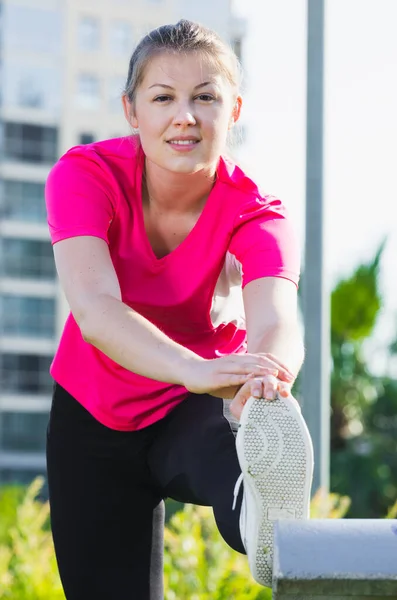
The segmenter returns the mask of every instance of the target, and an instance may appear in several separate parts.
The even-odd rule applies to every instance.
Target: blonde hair
[[[143,38],[135,49],[130,60],[127,81],[124,90],[124,94],[130,102],[134,101],[136,92],[144,77],[145,68],[153,56],[163,52],[180,53],[199,52],[216,65],[229,82],[237,95],[240,87],[242,74],[240,62],[232,49],[217,33],[197,23],[182,19],[178,23],[159,27],[150,32]]]

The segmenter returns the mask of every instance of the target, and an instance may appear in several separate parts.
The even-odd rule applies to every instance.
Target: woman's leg
[[[164,509],[161,497],[150,483],[146,466],[147,448],[156,426],[137,432],[118,432],[101,425],[73,398],[56,384],[48,430],[47,457],[52,529],[58,565],[67,600],[118,600],[132,598],[139,600],[162,600],[162,568]]]
[[[234,490],[236,482],[241,473],[236,450],[235,437],[228,420],[224,417],[223,400],[207,395],[191,395],[174,410],[164,421],[161,426],[161,431],[154,441],[148,454],[149,464],[153,478],[163,490],[165,496],[171,497],[182,502],[212,506],[219,531],[227,543],[238,552],[245,553],[241,539],[239,523],[243,486],[240,491],[235,508],[233,511]]]
[[[281,518],[307,518],[309,514],[310,491],[313,467],[313,451],[309,433],[296,402],[281,397],[271,402],[249,399],[243,412],[237,437],[237,444],[228,422],[223,415],[223,401],[210,396],[195,396],[191,395],[174,411],[164,423],[161,434],[155,441],[149,452],[150,466],[155,478],[164,489],[165,494],[182,501],[213,506],[215,517],[221,534],[231,547],[242,552],[247,551],[251,572],[256,580],[263,585],[271,586],[272,576],[273,536],[274,520]],[[236,480],[246,485],[241,486],[234,511],[232,507]]]

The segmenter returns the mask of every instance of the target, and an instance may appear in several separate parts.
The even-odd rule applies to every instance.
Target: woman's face
[[[134,102],[130,104],[124,97],[124,107],[127,118],[132,126],[139,130],[140,139],[146,158],[160,167],[175,173],[193,173],[203,170],[213,172],[220,156],[224,150],[228,131],[238,119],[241,105],[241,98],[234,95],[230,84],[222,73],[199,53],[192,52],[180,55],[165,52],[152,58],[146,67],[143,80],[137,91]]]

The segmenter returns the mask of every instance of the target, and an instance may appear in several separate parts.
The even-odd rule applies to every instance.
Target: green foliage
[[[362,341],[372,334],[381,308],[381,296],[378,283],[380,262],[384,246],[384,242],[378,250],[373,260],[368,264],[360,265],[350,277],[342,280],[337,284],[331,295],[331,347],[333,367],[331,378],[331,404],[332,408],[331,443],[332,451],[346,447],[345,440],[362,432],[363,428],[364,411],[367,405],[376,398],[377,392],[375,384],[362,355]]]
[[[347,441],[345,451],[335,454],[333,468],[334,478],[338,491],[344,490],[352,497],[352,509],[349,516],[375,518],[384,515],[397,498],[397,382],[387,378],[375,380],[377,391],[376,402],[369,403],[363,412],[363,433]]]
[[[247,558],[231,550],[222,539],[218,531],[210,508],[185,505],[184,509],[173,515],[165,532],[165,579],[166,587],[165,600],[229,600],[233,598],[244,598],[244,600],[271,600],[271,590],[257,585],[253,580],[248,567]],[[311,518],[343,518],[351,504],[349,498],[327,493],[320,489],[313,499],[311,505]]]
[[[165,600],[228,600],[236,598],[247,600],[271,600],[272,594],[270,589],[262,587],[255,583],[249,571],[247,558],[231,550],[222,539],[218,532],[211,508],[185,505],[183,509],[173,515],[165,529],[165,549],[164,564]],[[15,510],[8,537],[8,543],[0,543],[0,599],[5,600],[65,600],[59,580],[51,537],[48,529],[49,505],[36,500],[44,481],[39,477],[31,485]],[[336,494],[326,494],[321,489],[311,501],[311,518],[342,518],[348,510],[350,499]],[[395,518],[397,514],[397,503],[388,510],[388,518]],[[0,497],[5,498],[6,489]]]
[[[25,493],[25,489],[23,486],[11,485],[0,488],[0,513],[1,517],[0,522],[0,546],[4,545],[9,545],[11,541],[10,536],[10,528],[15,524],[15,517],[18,505],[21,503]]]
[[[397,519],[397,501],[396,501],[393,506],[390,507],[387,514],[386,518],[389,519]]]
[[[385,244],[383,241],[372,262],[359,266],[351,277],[340,281],[336,286],[331,295],[331,344],[341,344],[345,342],[352,342],[361,341],[372,334],[381,305],[381,297],[378,287],[378,281],[381,258]]]
[[[359,518],[377,518],[385,514],[397,497],[397,383],[386,377],[374,377],[363,355],[362,344],[373,332],[382,304],[378,281],[380,265],[384,244],[382,244],[371,262],[358,267],[351,277],[340,281],[332,293],[331,304],[331,345],[333,365],[331,380],[331,404],[332,408],[331,429],[331,488],[338,493],[349,496],[352,502],[347,516]],[[388,351],[393,352],[392,344]]]
[[[185,505],[184,510],[173,515],[165,531],[165,562],[164,566],[165,582],[165,600],[229,600],[233,598],[244,598],[244,600],[267,600],[271,598],[271,591],[256,584],[251,576],[246,557],[235,552],[228,547],[218,532],[211,508]]]
[[[312,498],[310,510],[310,517],[314,519],[323,519],[327,518],[334,519],[339,519],[344,517],[348,511],[351,503],[350,498],[333,493],[326,493],[321,487]]]
[[[52,542],[51,534],[48,529],[49,509],[48,503],[38,502],[37,496],[43,484],[42,478],[37,478],[28,489],[22,501],[16,508],[14,515],[14,522],[11,524],[9,515],[9,530],[4,542],[0,547],[0,598],[14,600],[61,600],[65,599],[58,576]]]

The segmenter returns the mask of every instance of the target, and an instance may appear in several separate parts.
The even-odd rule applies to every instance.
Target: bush
[[[211,508],[189,505],[185,505],[184,509],[172,516],[165,530],[165,549],[164,566],[165,588],[165,600],[227,600],[241,598],[245,600],[267,600],[271,598],[271,591],[255,583],[249,571],[247,558],[230,549],[225,543],[218,532]]]
[[[334,519],[339,519],[344,517],[349,510],[351,502],[349,497],[327,492],[320,488],[314,496],[311,502],[310,515],[312,519],[323,519],[327,518]]]
[[[10,530],[15,523],[17,509],[21,502],[22,502],[26,492],[25,486],[20,485],[10,485],[0,488],[0,513],[1,517],[0,522],[0,546],[5,545],[9,546],[11,542],[10,535]]]
[[[10,527],[5,538],[7,542],[0,546],[0,598],[7,600],[65,600],[58,575],[57,570],[51,535],[48,527],[49,515],[49,508],[48,503],[38,502],[37,497],[43,485],[43,478],[37,478],[30,486],[21,502],[16,508],[14,515],[14,522]],[[7,498],[7,493],[3,498]]]
[[[183,509],[173,515],[165,528],[164,576],[165,586],[165,600],[228,600],[240,598],[247,600],[271,600],[271,590],[260,586],[254,582],[249,571],[247,558],[233,551],[225,543],[218,532],[211,508],[185,505]],[[43,478],[37,478],[27,490],[18,505],[14,505],[13,513],[10,507],[21,496],[20,491],[8,493],[6,487],[0,494],[0,513],[3,506],[8,505],[7,514],[8,529],[0,541],[0,599],[5,600],[65,600],[58,574],[49,525],[49,502],[41,503],[37,498],[43,484]],[[312,502],[312,518],[342,518],[351,504],[349,498],[318,491]],[[388,512],[388,518],[395,518],[397,514],[397,502]]]

